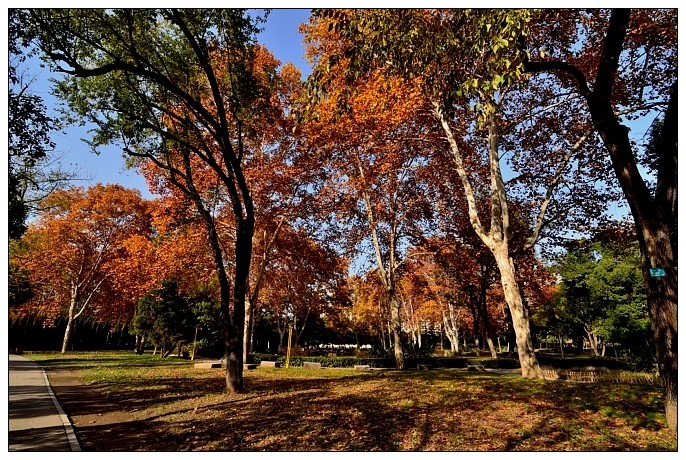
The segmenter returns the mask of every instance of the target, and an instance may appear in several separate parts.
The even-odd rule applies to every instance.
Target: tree
[[[549,222],[545,217],[550,208],[564,209],[559,202],[565,195],[555,195],[555,189],[562,182],[586,187],[582,195],[591,196],[589,184],[578,184],[568,165],[573,157],[578,162],[591,156],[578,156],[587,146],[588,123],[576,118],[567,120],[565,133],[557,136],[541,153],[529,144],[513,142],[506,137],[513,132],[520,136],[525,130],[512,128],[525,123],[530,127],[537,126],[531,118],[552,119],[548,112],[560,104],[569,104],[575,101],[554,102],[545,110],[534,114],[526,104],[514,105],[506,101],[515,93],[526,91],[520,54],[509,47],[526,29],[531,12],[516,10],[405,10],[399,15],[387,10],[363,11],[337,11],[316,12],[315,16],[327,22],[343,43],[340,51],[314,69],[310,80],[315,99],[326,92],[341,70],[338,62],[346,62],[346,79],[355,81],[378,69],[387,75],[417,82],[447,140],[453,167],[459,176],[472,228],[494,256],[517,338],[517,348],[524,378],[543,378],[534,353],[530,329],[528,309],[524,301],[513,259],[518,252],[528,250],[540,240]],[[523,157],[532,158],[531,164],[538,164],[541,158],[545,165],[521,176],[526,187],[519,191],[528,201],[526,217],[531,216],[530,235],[516,246],[511,239],[513,216],[501,164],[506,154],[514,165]],[[477,203],[480,197],[488,197],[488,212],[481,212]],[[482,223],[490,219],[490,228]]]
[[[420,92],[399,78],[388,78],[380,72],[371,72],[363,79],[353,82],[345,80],[345,65],[342,61],[338,66],[339,77],[328,82],[327,93],[309,108],[309,121],[303,128],[312,143],[318,146],[317,151],[326,158],[325,166],[330,172],[329,187],[345,197],[338,200],[338,219],[344,219],[357,230],[348,233],[350,245],[360,247],[367,243],[382,284],[392,327],[396,368],[405,368],[402,335],[400,288],[398,282],[398,271],[404,262],[404,249],[412,237],[417,238],[431,215],[428,197],[426,170],[428,152],[426,138],[429,129]],[[326,21],[318,21],[306,27],[306,40],[309,44],[308,53],[311,59],[320,62],[328,62],[340,47],[336,34],[331,32]],[[343,114],[337,110],[337,100],[344,96],[348,110]]]
[[[39,201],[70,178],[69,174],[56,170],[50,171],[52,161],[51,153],[56,146],[50,138],[50,133],[57,128],[57,120],[47,115],[45,103],[41,97],[31,92],[31,78],[22,67],[23,63],[32,57],[34,51],[28,48],[33,36],[28,24],[28,16],[24,10],[8,9],[9,56],[8,125],[8,148],[9,158],[8,181],[9,201],[8,205],[9,237],[17,239],[27,230],[25,222]]]
[[[677,106],[678,96],[677,71],[677,10],[636,10],[616,9],[611,11],[546,11],[541,14],[530,38],[521,42],[526,49],[545,49],[544,58],[525,61],[525,71],[532,73],[544,73],[556,84],[572,89],[586,102],[585,113],[602,141],[633,217],[642,257],[642,272],[647,291],[648,307],[659,370],[665,394],[665,409],[670,430],[677,432],[677,253]],[[638,118],[654,117],[656,108],[663,112],[662,125],[647,152],[648,161],[642,161],[632,144],[627,123]],[[639,166],[643,162],[655,180],[652,186],[643,178]],[[664,272],[664,276],[653,276],[653,270]]]
[[[148,293],[138,302],[136,315],[132,318],[132,329],[135,333],[148,337],[159,350],[161,358],[169,356],[177,344],[180,345],[181,341],[191,340],[197,320],[191,311],[185,298],[180,295],[177,282],[165,280],[160,287]]]
[[[552,303],[541,316],[545,321],[551,313],[556,317],[552,322],[559,335],[564,333],[573,334],[577,331],[582,331],[586,336],[595,354],[604,356],[607,342],[612,343],[632,350],[639,360],[643,360],[652,353],[645,353],[651,341],[649,334],[649,323],[646,300],[640,270],[640,258],[637,246],[623,248],[616,244],[612,244],[588,241],[579,241],[576,245],[570,245],[567,253],[555,269],[560,279],[559,292]]]
[[[18,316],[34,314],[51,320],[64,315],[67,319],[62,348],[63,353],[69,349],[75,320],[82,316],[92,318],[98,322],[117,321],[126,325],[133,315],[133,304],[143,292],[136,290],[144,287],[138,278],[120,269],[129,256],[126,240],[150,234],[150,225],[145,204],[137,191],[129,190],[117,185],[97,185],[89,189],[73,188],[52,193],[43,204],[46,209],[30,227],[17,246],[12,262],[28,272],[35,296],[15,310]],[[116,288],[127,285],[127,289]]]
[[[272,69],[260,69],[255,60],[260,50],[252,43],[260,20],[241,10],[156,9],[152,10],[108,9],[104,10],[32,10],[31,15],[38,32],[38,44],[47,59],[66,77],[58,86],[58,93],[78,116],[96,125],[93,147],[118,142],[129,156],[153,163],[166,172],[168,181],[183,192],[194,204],[205,225],[221,293],[227,359],[226,386],[230,393],[243,391],[243,337],[247,283],[251,260],[254,225],[254,208],[250,189],[242,165],[250,155],[250,137],[259,134],[260,122],[268,122],[264,107],[270,96]],[[226,205],[234,223],[233,279],[229,274],[219,239],[213,206],[216,202],[206,182],[208,177],[228,198]]]
[[[285,224],[274,245],[272,259],[264,274],[264,286],[260,302],[273,319],[280,338],[279,352],[289,326],[293,327],[295,345],[299,342],[312,318],[334,315],[346,301],[346,293],[345,275],[347,268],[347,262],[330,249],[320,244],[302,230],[297,231]]]

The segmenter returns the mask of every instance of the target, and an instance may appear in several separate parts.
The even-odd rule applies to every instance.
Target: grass
[[[350,369],[258,369],[245,372],[246,393],[230,396],[224,392],[224,369],[195,369],[189,361],[123,353],[36,355],[29,356],[46,368],[55,392],[73,422],[84,451],[175,451],[179,450],[208,451],[231,450],[264,451],[435,451],[676,451],[676,438],[667,431],[659,387],[609,383],[593,384],[558,381],[528,381],[515,376],[445,370],[417,371],[357,371]]]

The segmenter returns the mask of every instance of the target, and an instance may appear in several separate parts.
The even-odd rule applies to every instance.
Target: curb
[[[81,448],[79,444],[72,426],[66,414],[63,410],[56,397],[49,382],[47,375],[43,368],[40,368],[44,378],[49,395],[61,419],[72,452],[81,452]]]

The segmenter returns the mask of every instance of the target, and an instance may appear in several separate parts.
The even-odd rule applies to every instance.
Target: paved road
[[[15,355],[9,355],[9,432],[8,437],[9,451],[80,451],[72,426],[55,398],[46,376],[42,369],[32,361],[21,356]]]

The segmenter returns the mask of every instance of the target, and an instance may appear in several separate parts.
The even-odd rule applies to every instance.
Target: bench
[[[244,364],[243,366],[244,370],[253,370],[257,368],[257,365],[255,364]]]
[[[222,366],[221,362],[200,362],[194,364],[194,368],[209,369],[217,368],[221,368]]]
[[[369,370],[371,369],[369,365],[354,365],[354,369],[357,370]]]
[[[303,368],[322,368],[322,364],[319,362],[309,362],[305,361],[304,363],[303,361]]]
[[[260,363],[260,367],[279,368],[281,365],[281,363],[274,361],[261,361]]]
[[[429,364],[417,364],[417,369],[420,370],[432,370],[433,368],[433,366]]]

